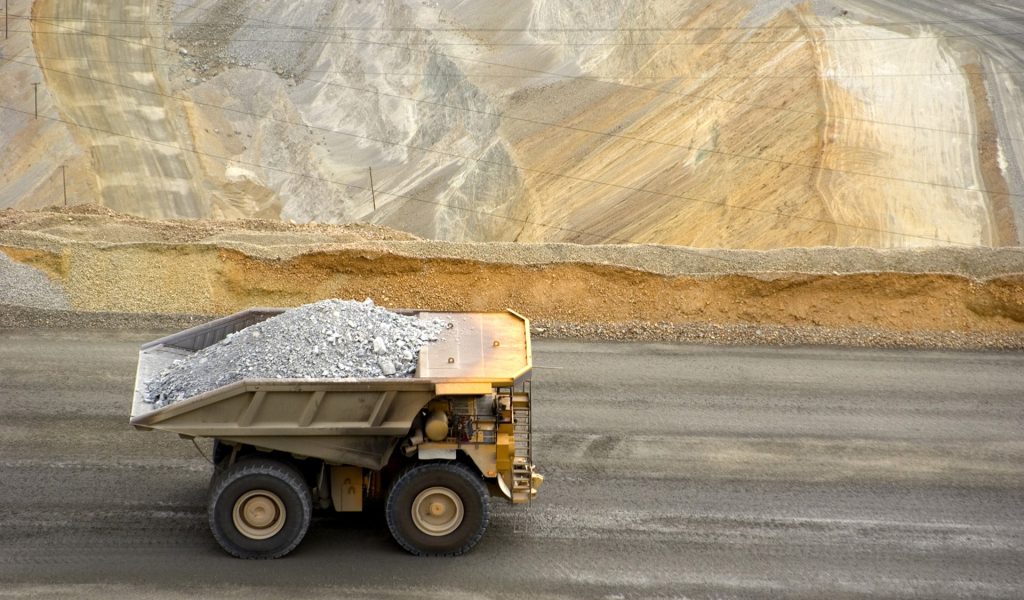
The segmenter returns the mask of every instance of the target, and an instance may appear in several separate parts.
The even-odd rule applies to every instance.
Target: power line
[[[822,30],[895,27],[908,26],[930,26],[981,23],[996,23],[1024,21],[1023,17],[1010,17],[908,21],[880,21],[869,23],[840,23],[821,25],[793,26],[789,25],[670,27],[617,27],[611,28],[589,27],[539,27],[517,28],[441,27],[334,26],[312,28],[305,26],[267,22],[262,26],[251,27],[252,29],[285,30],[294,29],[324,31],[392,32],[515,33],[633,33],[644,32],[667,33],[683,31],[701,32],[718,31],[787,31],[802,29],[818,29]],[[52,21],[139,25],[169,25],[177,27],[185,27],[194,25],[235,27],[235,23],[214,21],[122,19],[59,17],[45,17]],[[185,10],[195,9],[210,12],[210,10],[194,5],[188,5]],[[15,18],[32,19],[30,15],[11,15]]]
[[[1024,31],[1015,31],[979,34],[950,34],[933,36],[857,38],[785,39],[712,42],[505,42],[482,41],[474,42],[407,41],[395,42],[410,46],[443,47],[530,47],[534,48],[559,47],[695,47],[796,44],[817,43],[825,42],[834,43],[897,41],[905,42],[909,41],[1024,36]],[[135,35],[127,34],[115,34],[119,37],[141,39],[166,40],[193,42],[222,42],[229,41],[233,43],[245,42],[263,44],[308,44],[312,41],[327,45],[356,45],[370,42],[359,39],[327,40],[205,37],[196,37],[185,35],[160,36],[148,34]],[[15,33],[30,33],[37,35],[68,36],[93,35],[93,32],[84,31],[70,32],[45,32],[25,30],[11,30]],[[29,20],[46,21],[47,17],[34,17]],[[309,33],[328,33],[310,29]]]
[[[841,172],[849,174],[857,174],[872,177],[876,177],[899,181],[957,189],[968,191],[995,194],[995,192],[987,192],[983,190],[976,190],[959,186],[954,186],[946,184],[937,184],[930,182],[923,182],[900,178],[895,178],[865,173],[848,172],[839,170],[827,169],[823,167],[817,167],[770,159],[765,159],[758,157],[747,157],[743,155],[731,155],[738,158],[747,158],[780,164],[805,168],[835,172]],[[305,124],[300,124],[284,121],[284,123],[295,126],[300,126],[327,132],[351,136],[388,145],[394,145],[406,147],[423,152],[432,152],[452,156],[452,153],[447,153],[432,149],[413,146],[398,143],[386,140],[353,134]],[[87,79],[92,79],[98,82],[125,88],[150,94],[160,95],[166,97],[188,102],[189,100],[179,98],[165,94],[161,94],[147,90],[132,87],[71,73],[64,73],[64,74]],[[488,113],[485,111],[477,111],[463,107],[450,107],[457,109],[475,112],[482,112],[501,118],[502,115],[495,113]],[[655,142],[641,138],[632,138],[636,141],[652,143],[659,143],[663,145],[678,146],[674,144],[659,142]],[[526,170],[530,170],[516,165],[501,163],[497,163],[503,166]],[[251,113],[247,113],[243,111],[233,111],[249,116],[253,116],[259,118],[266,118]],[[460,155],[453,155],[457,157],[468,160],[478,160],[471,157]],[[715,153],[729,155],[731,154],[720,151],[704,150],[710,153]],[[591,183],[607,185],[617,185],[593,180]],[[690,146],[681,146],[684,148],[694,150],[703,150],[703,149]],[[573,177],[563,174],[548,173],[548,174],[563,177]],[[595,132],[587,130],[580,130],[587,133],[604,134],[604,132]],[[374,90],[361,90],[361,91],[378,94],[382,94]],[[885,232],[896,235],[904,235],[897,232],[887,231]],[[223,110],[232,111],[223,107],[215,107]],[[708,202],[696,199],[689,199],[693,201]],[[1013,194],[999,193],[1003,195],[1014,196]],[[731,206],[723,203],[715,203],[724,206]],[[416,99],[410,99],[398,96],[400,98],[416,101]],[[634,188],[637,191],[646,191],[650,193],[648,190],[641,190]],[[936,238],[927,238],[939,241],[943,241]],[[203,103],[198,103],[190,101],[198,105],[203,105]],[[541,124],[554,125],[541,122],[536,122]],[[617,136],[629,139],[629,136]],[[153,47],[159,50],[166,51],[158,47]],[[778,214],[771,211],[766,211],[772,214]],[[842,224],[831,222],[835,225],[840,225]],[[804,218],[792,215],[795,218]],[[144,44],[138,43],[139,45],[148,46]],[[423,102],[432,103],[428,101],[421,101]]]
[[[945,240],[935,237],[904,233],[866,226],[854,225],[777,211],[727,203],[668,193],[581,177],[471,156],[387,140],[374,137],[270,117],[217,105],[203,103],[188,99],[91,78],[87,76],[70,74],[79,78],[93,79],[99,83],[105,83],[200,106],[205,106],[242,115],[323,132],[336,134],[357,139],[465,160],[516,170],[609,187],[626,191],[649,194],[655,196],[741,210],[745,210],[778,217],[886,234],[975,247],[975,244]],[[143,140],[134,136],[107,131],[95,127],[83,126],[82,127],[134,139]],[[19,62],[12,59],[5,59],[9,62]],[[368,189],[358,186],[349,186],[361,189]],[[588,235],[595,235],[584,232],[576,232]],[[241,164],[252,164],[237,161]]]
[[[218,155],[173,144],[81,124],[70,120],[46,115],[41,115],[42,119],[127,139],[197,155],[227,163],[268,170],[343,187],[390,196],[394,198],[439,206],[445,209],[452,209],[524,224],[562,231],[568,233],[588,236],[603,241],[611,241],[622,244],[629,244],[634,242],[620,238],[595,234],[580,230],[474,209],[416,197],[411,195],[395,193],[335,180],[315,175]],[[732,264],[740,264],[740,261],[715,256],[680,246],[676,246],[680,251],[698,256]],[[5,110],[31,116],[31,112],[0,104],[0,110]]]
[[[604,79],[610,81],[614,79],[669,81],[701,81],[734,80],[745,81],[796,80],[811,79],[824,80],[840,77],[844,79],[879,79],[964,77],[963,71],[945,71],[929,73],[906,73],[890,72],[886,73],[830,75],[809,73],[805,74],[752,76],[703,76],[699,75],[687,76],[639,76],[632,72],[618,75],[606,74]],[[373,76],[427,78],[495,78],[524,79],[522,75],[463,72],[456,73],[436,72],[370,71],[339,69],[304,69],[303,73]],[[72,57],[43,56],[37,54],[33,57],[39,60],[58,61],[73,61],[103,64],[113,64],[176,67],[189,66],[180,62],[165,63],[136,60],[120,60],[98,59],[86,56]],[[1011,70],[1007,71],[979,71],[980,76],[1024,74],[1024,70]],[[228,67],[264,71],[247,63],[226,61]],[[303,81],[330,84],[328,81],[308,78],[298,78]],[[172,52],[163,48],[153,47],[163,52]],[[565,77],[561,75],[544,76],[554,78]]]
[[[621,88],[639,90],[662,95],[671,95],[740,106],[748,106],[756,109],[821,117],[820,113],[763,104],[729,100],[714,96],[705,96],[699,94],[667,90],[606,80],[587,76],[570,75],[549,71],[448,54],[442,52],[423,50],[400,44],[354,38],[343,36],[363,43],[399,49],[431,56],[443,57],[452,60],[510,69],[528,73],[553,76],[565,79],[603,84]],[[977,137],[976,133],[966,132],[880,121],[862,118],[832,115],[833,119],[852,122],[859,122],[935,132]],[[119,40],[125,43],[138,43],[165,52],[172,52],[163,48],[129,40]],[[258,22],[275,25],[271,20],[246,18],[247,22]],[[213,11],[192,4],[189,8],[209,12]],[[94,34],[113,39],[121,39],[116,37],[103,34]],[[78,31],[67,27],[55,26]],[[1024,141],[1006,137],[1015,141]]]
[[[706,203],[731,208],[735,208],[770,214],[777,216],[805,220],[810,220],[831,225],[859,229],[864,229],[882,233],[906,237],[914,237],[936,241],[950,243],[950,241],[927,236],[919,236],[911,234],[907,234],[878,228],[850,225],[822,219],[816,219],[781,213],[774,211],[710,201],[664,193],[638,188],[583,178],[575,177],[563,174],[538,170],[505,163],[501,163],[443,152],[436,150],[395,143],[388,140],[382,140],[338,131],[328,130],[342,135],[347,135],[365,139],[383,144],[403,146],[424,152],[432,152],[485,163],[489,163],[521,170],[536,172],[553,176],[577,180],[600,185],[604,185],[637,192],[672,198],[676,198],[694,202]],[[942,184],[936,184],[929,182],[916,182],[912,180],[905,180],[908,182],[943,187],[947,187],[975,192],[984,192],[983,190],[977,190],[955,186],[949,186]],[[120,40],[126,43],[131,43],[153,48],[165,52],[171,52],[165,49],[127,40]],[[313,129],[319,129],[323,130],[326,128],[313,127],[307,124],[296,124],[292,124]],[[805,165],[801,165],[797,163],[788,163],[794,166],[809,168]],[[443,56],[449,56],[440,53],[430,52],[426,54],[437,54]],[[108,37],[116,40],[116,37],[97,34],[103,37]],[[1013,196],[1019,196],[1014,194],[999,193],[1002,195]],[[953,242],[962,245],[973,245],[957,242]],[[405,48],[411,51],[419,51],[413,49]],[[985,192],[990,194],[996,194],[996,192]],[[510,67],[512,68],[523,69],[522,67]],[[864,174],[868,176],[875,176],[871,174]],[[449,57],[455,59],[461,57]],[[259,115],[251,115],[259,118]],[[646,141],[639,138],[638,141]],[[499,66],[508,66],[499,64]]]
[[[309,80],[313,82],[352,91],[442,107],[494,117],[606,137],[681,149],[705,152],[711,154],[759,162],[789,166],[815,171],[853,175],[898,182],[957,190],[1015,197],[1024,195],[1007,192],[997,192],[967,187],[857,171],[852,171],[814,165],[808,165],[780,159],[753,156],[702,147],[648,139],[635,136],[605,132],[505,114],[462,106],[456,106],[424,99],[411,98],[378,90],[346,85],[340,83]],[[39,66],[39,68],[66,75],[124,88],[135,91],[171,98],[182,99],[171,95],[81,75]],[[131,43],[165,52],[171,51],[139,42],[127,41]],[[325,132],[346,134],[336,130],[305,125]],[[389,141],[374,139],[378,143],[394,143]],[[251,69],[270,73],[269,69]],[[216,106],[215,108],[231,111],[224,107]],[[247,116],[260,116],[242,112]],[[191,101],[197,105],[204,104]]]
[[[63,119],[43,115],[43,119],[83,128],[90,129],[111,135],[191,153],[224,162],[238,164],[275,171],[345,187],[374,192],[373,188],[356,185],[252,162],[243,161],[170,144],[82,125]],[[629,240],[607,236],[601,236],[587,232],[508,216],[496,214],[419,198],[413,196],[381,191],[382,194],[405,200],[440,206],[445,209],[453,209],[480,214],[511,221],[594,237],[605,241],[609,240],[622,244],[634,243]],[[672,247],[677,251],[697,257],[725,263],[747,265],[748,263],[711,254],[709,248],[703,251],[677,245]],[[0,105],[0,110],[8,110],[26,115],[30,112]],[[925,297],[948,303],[948,299],[927,294],[919,294]],[[972,244],[963,244],[946,240],[947,243],[979,247]]]
[[[430,56],[437,56],[457,61],[461,61],[515,70],[535,74],[547,75],[570,80],[583,81],[648,92],[660,95],[668,95],[754,108],[761,110],[790,113],[816,117],[823,117],[821,113],[777,106],[723,99],[719,97],[656,88],[587,76],[567,75],[555,72],[448,54],[436,51],[423,50],[399,44],[369,40],[356,40],[363,43],[400,49]],[[873,120],[864,118],[832,115],[831,118],[842,121],[857,122],[972,137],[979,137],[977,133]],[[35,20],[85,35],[106,38],[147,47],[164,53],[173,54],[171,50],[142,42],[118,37],[114,35],[91,32],[84,32],[54,23],[48,23],[45,18]],[[189,8],[211,12],[207,9],[193,5]],[[1012,141],[1024,141],[1013,138],[1002,138]],[[259,19],[260,22],[273,23]]]
[[[309,174],[213,154],[158,141],[83,125],[69,120],[43,115],[43,119],[137,141],[202,156],[223,162],[259,168],[363,191],[370,191],[376,193],[374,189]],[[603,242],[611,241],[621,244],[632,244],[632,241],[611,236],[602,236],[584,231],[463,207],[392,192],[380,191],[380,193],[394,198],[439,206],[444,209],[454,209],[505,220],[597,238]],[[700,258],[730,264],[747,265],[747,262],[721,257],[710,253],[710,249],[699,250],[675,245],[674,250]],[[973,247],[983,247],[977,245],[925,237],[923,238],[955,245]],[[7,110],[28,116],[33,113],[0,104],[0,110]],[[941,298],[927,294],[921,295],[942,302],[948,302],[948,298]],[[907,237],[923,237],[892,232],[886,232]],[[644,190],[637,190],[658,195],[667,195],[661,193]],[[838,226],[864,228],[829,222]],[[774,215],[772,211],[763,211]]]
[[[513,69],[523,72],[555,76],[568,79],[601,83],[621,88],[641,90],[660,94],[673,95],[754,108],[820,117],[819,113],[782,107],[735,101],[714,97],[675,91],[669,91],[648,87],[603,80],[590,77],[566,75],[554,72],[500,63],[468,57],[462,57],[435,51],[426,51],[403,45],[371,40],[358,40],[366,44],[379,45],[420,53],[429,56],[438,56],[453,60]],[[977,134],[887,122],[876,121],[862,118],[833,116],[834,119],[855,122],[861,122],[920,130],[976,136]],[[272,25],[277,25],[272,21],[247,17],[245,22],[259,22]],[[189,8],[211,13],[211,10],[192,4]],[[126,43],[133,43],[125,39]]]

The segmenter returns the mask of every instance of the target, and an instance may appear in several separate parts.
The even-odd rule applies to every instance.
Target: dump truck
[[[441,319],[448,325],[440,339],[422,348],[412,377],[364,379],[245,379],[157,408],[146,399],[145,383],[178,360],[223,340],[230,335],[285,311],[257,307],[141,345],[130,422],[135,429],[170,431],[185,439],[212,438],[213,473],[209,487],[208,520],[214,538],[225,551],[238,558],[263,559],[282,557],[298,546],[307,531],[314,508],[357,513],[373,501],[383,502],[387,526],[398,545],[414,555],[451,556],[467,553],[483,536],[490,518],[490,497],[504,498],[514,504],[531,503],[543,479],[533,465],[531,414],[531,354],[529,320],[513,312],[477,313],[394,311],[421,319]]]

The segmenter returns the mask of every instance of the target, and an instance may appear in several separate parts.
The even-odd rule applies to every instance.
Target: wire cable
[[[629,186],[623,186],[595,180],[587,180],[583,178],[576,178],[574,179],[582,180],[601,185],[608,185],[625,189],[629,189],[639,192],[658,195],[660,193],[640,188],[636,188]],[[868,228],[875,231],[884,232],[889,234],[923,238],[943,242],[949,241],[937,238],[933,238],[926,236],[913,236],[909,234],[872,228]],[[723,203],[713,203],[722,206],[752,210],[757,210],[750,207],[745,207]],[[807,217],[802,217],[795,215],[781,215],[776,211],[761,211],[778,216],[788,216],[792,218],[798,218],[807,219]],[[832,225],[846,227],[861,227],[830,221],[816,220],[820,222],[826,222]],[[418,148],[412,148],[420,151],[441,153],[451,155],[451,153],[444,153],[434,149]],[[526,170],[525,168],[505,163],[499,163],[499,166],[522,169]],[[679,198],[691,201],[700,202],[709,202],[703,200],[692,198],[688,198],[684,196],[679,196]],[[543,173],[559,177],[573,177],[563,174],[548,172]],[[381,140],[368,138],[379,143],[390,144],[395,144],[387,140]],[[471,157],[455,155],[460,158],[468,160],[481,160]],[[292,125],[310,128],[308,124],[290,123]],[[331,130],[332,133],[339,133],[346,136],[346,132],[335,131]],[[798,166],[808,168],[807,165],[801,165],[797,163],[789,163]],[[638,137],[635,141],[642,141],[652,143],[648,140],[644,140]],[[154,47],[159,51],[170,52],[162,48]],[[126,43],[138,43],[128,40],[120,40]],[[135,88],[139,91],[150,93],[148,90],[142,90]],[[113,39],[119,39],[113,36],[101,36],[104,37],[109,37]],[[916,182],[931,185],[931,182]],[[111,82],[104,82],[100,80],[101,83],[106,83],[116,85]],[[604,132],[591,132],[587,132],[600,134]],[[495,113],[491,113],[497,116],[502,116]],[[180,98],[177,100],[188,101]],[[464,108],[462,107],[451,107],[454,108]],[[96,36],[102,34],[92,34]],[[694,149],[692,146],[687,148]],[[969,189],[967,188],[957,188],[960,189]],[[971,191],[980,191],[978,190],[968,190]],[[258,117],[260,115],[252,115]],[[873,174],[865,174],[870,176]],[[380,93],[375,91],[373,93]],[[410,99],[415,101],[417,99]]]
[[[605,186],[620,190],[646,194],[661,198],[705,204],[726,208],[751,211],[780,218],[805,221],[833,226],[963,246],[974,247],[978,244],[905,233],[867,226],[850,224],[765,209],[703,199],[570,175],[450,152],[388,141],[348,132],[331,131],[346,136],[391,145],[400,146],[419,151],[511,169],[586,183]],[[192,153],[224,161],[261,168],[366,191],[370,188],[270,166],[226,157],[95,127],[83,125],[70,121],[49,117],[50,119],[78,127]],[[597,234],[491,213],[456,207],[471,212],[537,226],[601,238]],[[443,206],[454,206],[436,201],[430,201],[406,195],[381,191],[380,194]],[[310,129],[317,129],[304,123],[278,120],[283,123]],[[24,114],[34,114],[12,107],[0,105],[0,108]],[[625,239],[606,237],[619,243],[633,243]],[[181,102],[193,102],[187,99],[171,97]],[[242,111],[236,111],[252,116],[260,116]]]
[[[226,164],[240,165],[267,170],[366,192],[372,192],[368,187],[292,170],[215,154],[166,142],[141,137],[92,126],[84,125],[71,120],[40,114],[38,118],[113,136],[192,154],[219,161]],[[463,211],[498,219],[580,235],[588,236],[601,241],[609,241],[619,244],[631,244],[635,242],[621,238],[596,234],[584,231],[476,209],[449,204],[442,202],[374,188],[375,194],[421,203],[439,206],[445,209]],[[35,118],[34,112],[19,109],[10,106],[0,105],[0,110],[6,110]],[[692,254],[736,264],[738,261],[711,256],[690,249]]]
[[[796,28],[790,25],[775,26],[759,25],[755,26],[648,27],[583,28],[557,27],[499,28],[461,27],[398,27],[366,26],[316,27],[322,31],[397,32],[410,32],[501,33],[557,33],[561,32],[582,33],[656,32],[660,33],[686,31],[698,32],[719,31],[790,31]],[[811,25],[807,28],[828,30],[833,29],[879,28],[909,26],[928,26],[983,23],[1024,22],[1024,17],[1009,17],[910,21],[880,21],[869,23],[837,23],[825,25]],[[235,23],[207,20],[158,20],[61,17],[46,17],[54,21],[69,21],[110,24],[155,25],[189,26],[193,25],[234,27]],[[273,30],[308,29],[304,26],[268,22],[264,25],[255,28]],[[209,12],[211,11],[193,4],[185,6],[183,12],[194,9]],[[12,18],[31,19],[30,15],[11,15]]]
[[[403,45],[372,40],[356,40],[363,43],[395,48],[426,55],[447,58],[451,60],[468,62],[509,69],[535,74],[557,77],[562,79],[582,81],[647,92],[663,95],[669,95],[739,106],[746,106],[760,110],[798,114],[817,117],[824,117],[822,113],[742,101],[729,100],[716,96],[710,96],[633,84],[587,76],[570,75],[549,71],[448,54],[436,51],[427,51]],[[858,122],[965,136],[977,137],[978,133],[873,120],[864,118],[834,115],[830,117],[838,121]],[[170,50],[157,46],[118,37],[114,35],[98,33],[85,33],[54,23],[46,23],[52,26],[88,35],[116,40],[129,44],[137,44],[170,54],[175,54]],[[189,8],[210,12],[210,10],[193,5]],[[46,18],[40,17],[33,19],[44,23]],[[1024,142],[1015,138],[1003,138],[1008,140]]]
[[[672,148],[703,152],[710,154],[765,163],[796,167],[818,172],[825,172],[860,176],[890,181],[1011,197],[1024,197],[1024,194],[1016,194],[1009,192],[997,192],[971,187],[876,174],[867,172],[838,169],[816,165],[808,165],[780,159],[748,155],[684,144],[649,139],[640,137],[594,130],[490,111],[462,106],[456,106],[430,100],[411,98],[374,89],[351,86],[335,82],[325,83],[318,80],[309,81],[380,97],[389,97],[401,100],[431,105],[503,119],[511,120],[583,133]],[[176,98],[175,96],[73,73],[40,66],[39,68],[46,70],[144,93]],[[159,47],[129,40],[125,43],[134,44],[164,52],[171,52]],[[315,126],[309,127],[332,133],[344,133],[338,131]],[[273,73],[269,69],[242,67],[260,72]],[[243,112],[246,116],[261,116]],[[372,141],[391,143],[376,139]]]
[[[610,81],[618,79],[665,81],[698,81],[705,82],[723,80],[734,80],[755,82],[777,80],[824,80],[833,79],[833,75],[811,74],[744,76],[666,76],[639,76],[635,72],[618,74],[606,74],[603,79]],[[341,69],[314,69],[303,69],[304,73],[362,76],[428,78],[463,78],[467,79],[492,78],[523,79],[521,75],[466,72],[454,73],[446,72],[372,71]],[[33,56],[38,60],[61,61],[75,61],[102,64],[113,64],[155,66],[172,68],[190,66],[182,61],[167,63],[133,60],[122,60],[100,59],[85,56],[71,57],[46,56],[37,54]],[[842,74],[842,79],[876,79],[964,77],[963,71],[944,71],[931,73],[904,73],[894,72],[871,74]],[[1007,71],[978,71],[983,76],[1024,74],[1024,70],[1009,70]],[[246,63],[227,61],[228,67],[265,71]],[[302,77],[298,80],[329,85],[329,81]],[[160,47],[161,52],[171,52]],[[559,76],[545,76],[553,79]]]
[[[541,43],[501,42],[443,42],[434,40],[426,41],[411,41],[395,42],[408,46],[449,47],[505,47],[524,48],[581,47],[697,47],[757,45],[802,44],[816,42],[841,43],[896,41],[905,42],[909,41],[1024,36],[1024,30],[1010,32],[992,32],[981,34],[950,34],[934,36],[910,36],[863,38],[822,38],[817,40],[801,39],[746,40],[742,41],[710,42],[547,42]],[[184,39],[190,42],[225,42],[225,37],[159,36],[148,34],[115,34],[122,37],[161,40],[177,40]],[[264,44],[308,44],[314,40],[304,39],[284,39],[238,38],[234,37],[229,40],[234,43],[245,42]],[[31,33],[35,35],[50,35],[61,36],[92,35],[92,32],[85,31],[73,32],[46,32],[12,29],[10,33]],[[319,44],[332,45],[355,45],[372,42],[359,39],[342,40],[315,40]],[[33,17],[29,20],[43,20],[47,17]],[[311,29],[309,33],[326,33]]]

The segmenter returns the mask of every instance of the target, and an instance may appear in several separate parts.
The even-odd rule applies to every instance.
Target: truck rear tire
[[[214,537],[224,550],[235,557],[246,559],[273,559],[289,554],[301,541],[308,529],[312,513],[312,500],[309,488],[300,473],[286,463],[265,459],[249,459],[240,461],[216,474],[211,482],[208,510],[209,524]]]
[[[401,474],[390,489],[386,504],[386,515],[388,526],[396,542],[409,552],[419,556],[456,556],[466,553],[476,545],[483,535],[489,522],[489,496],[480,475],[458,462],[437,462],[413,466]]]

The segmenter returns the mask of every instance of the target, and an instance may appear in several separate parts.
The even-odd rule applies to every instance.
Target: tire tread
[[[405,550],[411,554],[418,556],[453,557],[467,553],[480,541],[487,529],[490,518],[489,494],[478,474],[463,464],[456,461],[438,461],[414,464],[408,467],[395,479],[387,498],[385,512],[388,527],[397,543]],[[466,542],[459,547],[445,552],[425,551],[411,542],[403,535],[400,527],[395,518],[395,499],[404,487],[412,484],[416,478],[432,471],[455,474],[471,485],[481,501],[482,518],[478,528]]]
[[[300,474],[294,469],[276,460],[253,458],[239,461],[230,467],[216,474],[211,482],[208,506],[208,517],[210,528],[216,541],[226,552],[238,558],[250,560],[275,559],[287,555],[295,549],[304,537],[312,517],[312,502],[308,487]],[[283,482],[296,493],[300,500],[301,511],[300,517],[300,533],[286,546],[272,553],[242,549],[225,536],[221,529],[216,523],[217,500],[229,486],[240,479],[253,475],[273,477]]]

